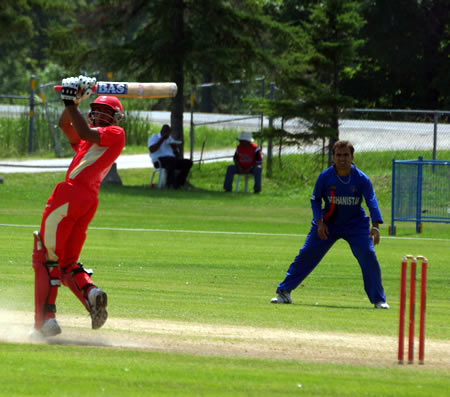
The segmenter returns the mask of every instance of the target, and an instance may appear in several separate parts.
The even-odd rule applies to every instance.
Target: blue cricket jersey
[[[368,176],[352,164],[350,175],[343,177],[338,176],[333,165],[322,172],[317,179],[311,199],[311,205],[313,213],[313,225],[322,218],[329,224],[344,229],[356,227],[364,225],[368,225],[369,220],[361,206],[363,196],[369,211],[372,222],[384,223],[383,221],[372,184]],[[325,206],[322,209],[322,200]]]

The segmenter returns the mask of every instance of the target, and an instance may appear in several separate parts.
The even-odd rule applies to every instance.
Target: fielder
[[[333,148],[333,155],[334,165],[322,172],[317,179],[311,200],[313,216],[312,225],[303,247],[288,269],[285,279],[277,286],[277,296],[270,301],[276,304],[292,304],[291,292],[311,273],[335,242],[341,238],[347,241],[362,270],[365,291],[370,301],[376,308],[389,309],[382,284],[380,266],[375,253],[374,246],[380,242],[379,224],[383,223],[382,217],[378,207],[376,196],[369,178],[353,164],[354,149],[351,143],[347,141],[337,141]],[[370,213],[372,228],[363,208],[361,206],[363,196]],[[325,204],[322,210],[322,200]]]
[[[55,318],[57,293],[61,282],[70,289],[90,313],[93,330],[100,328],[107,321],[107,294],[95,285],[90,277],[92,273],[85,270],[79,260],[80,253],[85,241],[87,228],[97,209],[100,184],[123,149],[125,142],[125,132],[119,125],[123,115],[123,108],[119,100],[112,96],[100,96],[90,105],[91,110],[88,116],[90,125],[80,113],[77,106],[80,101],[89,97],[96,82],[95,78],[81,76],[63,79],[61,93],[65,108],[60,117],[59,125],[76,153],[66,173],[65,181],[57,184],[46,205],[43,215],[39,232],[34,232],[33,267],[35,274],[35,322],[31,337],[50,337],[59,334],[61,330]]]

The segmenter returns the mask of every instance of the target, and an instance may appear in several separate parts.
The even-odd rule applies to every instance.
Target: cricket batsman
[[[34,244],[32,262],[35,275],[35,322],[31,337],[50,337],[60,334],[61,330],[55,318],[57,293],[61,283],[71,290],[90,314],[93,330],[103,326],[107,319],[107,294],[95,285],[90,277],[92,273],[87,271],[79,261],[80,254],[85,241],[87,228],[94,216],[98,205],[98,193],[102,181],[121,152],[125,143],[125,131],[118,125],[123,117],[123,107],[119,100],[112,96],[99,96],[90,105],[91,109],[88,116],[89,124],[78,110],[79,102],[89,97],[96,82],[95,78],[81,76],[62,79],[61,97],[65,106],[59,121],[59,126],[65,134],[75,153],[63,182],[57,184],[46,205],[41,222],[40,231],[34,232]]]
[[[353,165],[354,147],[349,141],[337,141],[333,147],[333,157],[334,165],[323,171],[317,179],[311,200],[313,219],[311,228],[303,247],[288,269],[285,279],[278,285],[277,294],[270,302],[277,304],[292,304],[291,292],[311,273],[335,242],[341,238],[348,242],[353,254],[359,262],[364,282],[365,291],[374,308],[389,309],[382,284],[380,266],[375,253],[374,245],[378,244],[380,240],[379,226],[383,221],[372,184],[369,177]],[[372,223],[371,228],[369,218],[361,207],[363,196],[369,210]]]

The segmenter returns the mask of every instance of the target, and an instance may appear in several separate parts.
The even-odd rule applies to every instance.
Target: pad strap
[[[85,296],[86,296],[89,289],[96,286],[91,282],[90,276],[94,273],[91,269],[85,269],[81,263],[74,263],[63,269],[63,274],[70,276],[78,290]],[[78,276],[84,273],[88,277],[83,276],[82,278]]]
[[[86,293],[91,287],[95,287],[95,285],[91,283],[88,283],[84,285],[81,290],[82,290],[83,294],[86,295],[87,295]]]
[[[56,305],[54,304],[50,304],[46,303],[44,306],[44,312],[49,313],[56,313]]]
[[[85,269],[83,264],[79,262],[80,263],[74,263],[62,269],[63,274],[67,274],[70,273],[73,275],[83,272],[89,275],[89,276],[93,275],[93,270],[91,269]]]
[[[61,280],[58,278],[50,278],[50,285],[53,286],[60,287],[61,285]]]

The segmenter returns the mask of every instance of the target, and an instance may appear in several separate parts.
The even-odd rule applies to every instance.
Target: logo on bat
[[[96,92],[101,95],[106,94],[127,95],[128,91],[128,85],[123,83],[112,83],[107,82],[103,83],[98,83]]]

